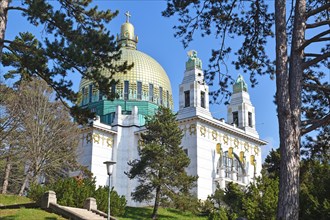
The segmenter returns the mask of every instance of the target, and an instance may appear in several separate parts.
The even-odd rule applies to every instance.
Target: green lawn
[[[0,209],[0,220],[64,220],[66,219],[62,217],[52,213],[49,213],[40,209],[29,209],[21,208],[19,209]],[[16,196],[14,195],[6,195],[0,194],[0,204],[4,205],[8,205],[19,204],[28,203],[32,202],[29,198]]]
[[[52,213],[49,213],[45,211],[38,209],[28,209],[22,208],[20,209],[8,209],[0,210],[0,220],[47,220],[64,220],[66,219],[62,217]]]
[[[33,202],[28,198],[26,197],[22,197],[14,195],[8,195],[0,194],[0,205],[9,205],[20,204]]]
[[[206,217],[200,217],[193,214],[189,212],[183,212],[173,209],[171,209],[159,208],[158,213],[158,219],[169,219],[173,220],[177,219],[184,220],[205,220],[208,218]],[[132,207],[127,207],[126,209],[126,213],[124,217],[118,217],[119,220],[138,220],[151,219],[150,217],[152,213],[153,208],[151,207],[138,208]]]

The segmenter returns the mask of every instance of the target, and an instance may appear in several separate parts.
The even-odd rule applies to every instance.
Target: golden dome
[[[146,85],[153,84],[155,88],[163,87],[163,91],[169,91],[169,94],[172,95],[172,91],[170,81],[165,71],[159,63],[151,57],[144,53],[137,50],[126,48],[121,49],[122,52],[120,60],[115,63],[121,64],[126,61],[130,64],[134,63],[134,67],[125,74],[121,73],[114,74],[113,78],[117,80],[124,81],[129,81],[132,85],[137,82],[142,82],[142,85]],[[106,76],[110,76],[109,72],[105,71]]]
[[[136,49],[137,37],[134,33],[134,26],[127,21],[121,26],[121,34],[117,36],[117,41],[121,48],[121,59],[113,62],[120,65],[127,61],[128,65],[133,63],[134,65],[126,74],[122,73],[115,73],[112,78],[119,81],[116,87],[116,92],[119,96],[119,99],[143,101],[147,101],[152,102],[158,105],[161,104],[171,108],[173,107],[172,91],[170,81],[166,73],[160,64],[155,60],[146,54],[137,50]],[[90,81],[83,78],[81,81],[79,90],[83,93],[83,100],[87,99],[89,91],[87,91],[91,84]],[[103,73],[104,76],[111,77],[111,73],[105,69]],[[128,95],[124,96],[124,92],[127,92],[124,87],[128,84]],[[89,101],[83,101],[83,105],[89,103]],[[95,93],[96,98],[91,99],[96,101],[97,97]]]

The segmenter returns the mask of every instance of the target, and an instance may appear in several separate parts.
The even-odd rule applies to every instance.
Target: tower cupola
[[[250,97],[248,91],[247,85],[241,75],[239,75],[233,86],[233,93],[231,97],[230,103],[227,108],[227,115],[228,123],[239,128],[244,130],[251,135],[258,136],[256,129],[255,122],[255,109],[250,100]]]
[[[202,62],[197,56],[197,52],[194,50],[192,50],[187,53],[188,59],[185,65],[185,69],[184,76],[182,82],[179,87],[180,88],[179,99],[179,106],[178,119],[182,118],[195,116],[200,115],[207,117],[212,118],[212,116],[209,110],[209,90],[208,86],[205,82],[204,78],[204,74],[202,68]]]
[[[130,13],[128,11],[125,13],[126,17],[126,21],[121,27],[121,31],[120,35],[117,35],[117,41],[119,46],[133,49],[136,49],[136,45],[138,41],[138,37],[135,35],[134,30],[134,26],[129,22],[129,18],[131,17]]]

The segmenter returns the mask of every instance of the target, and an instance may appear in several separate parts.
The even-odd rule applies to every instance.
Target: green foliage
[[[314,219],[318,219],[323,220],[329,219],[330,213],[330,201],[329,197],[330,193],[330,163],[321,163],[318,161],[313,161],[302,161],[301,175],[300,198],[300,210],[299,215],[302,220]]]
[[[58,204],[67,206],[76,207],[83,207],[84,202],[88,197],[92,197],[96,199],[97,203],[98,209],[104,212],[107,212],[108,202],[108,187],[98,187],[96,190],[95,179],[89,178],[80,179],[72,178],[66,178],[58,181],[54,183],[43,186],[39,185],[32,185],[28,193],[28,197],[37,202],[40,202],[41,197],[46,191],[50,190],[55,191],[57,198]],[[111,197],[110,201],[111,211],[112,215],[117,216],[121,216],[125,213],[125,209],[127,202],[124,196],[119,196],[117,192],[112,188],[110,194]]]
[[[112,186],[110,193],[110,200],[111,214],[115,216],[122,216],[125,214],[125,210],[127,203],[127,202],[124,196],[119,196],[117,192],[115,191],[113,187]],[[103,212],[107,213],[108,207],[108,187],[100,187],[96,190],[95,195],[95,197],[97,200],[98,209],[103,211]]]
[[[5,40],[4,45],[0,45],[0,58],[1,64],[5,67],[11,67],[9,71],[5,74],[5,78],[12,78],[27,79],[33,76],[38,76],[46,81],[56,92],[57,97],[73,102],[77,101],[78,94],[71,89],[72,83],[68,76],[74,74],[79,74],[95,83],[99,88],[110,100],[116,96],[110,92],[111,85],[117,83],[109,77],[106,77],[101,74],[103,68],[109,69],[110,73],[123,72],[133,66],[126,63],[119,65],[114,64],[114,61],[119,59],[120,55],[119,49],[116,44],[114,36],[110,34],[106,27],[109,22],[118,14],[118,10],[113,12],[109,10],[103,11],[96,6],[91,5],[92,0],[74,1],[75,0],[61,1],[53,1],[39,0],[37,1],[23,1],[14,9],[21,11],[21,15],[27,19],[31,24],[42,29],[46,34],[44,38],[38,39],[29,32],[22,32],[13,39],[0,39]],[[76,115],[79,122],[87,122],[87,117],[95,116],[91,112],[80,109],[75,106],[71,110],[72,114]],[[12,10],[11,5],[16,6],[14,1],[9,1],[9,10]],[[0,33],[5,33],[5,27]],[[2,10],[7,11],[6,7]]]
[[[220,189],[218,186],[214,194],[208,197],[207,201],[204,204],[204,213],[208,215],[210,219],[224,219],[235,220],[239,217],[244,217],[248,219],[252,219],[265,220],[275,219],[276,213],[278,190],[278,180],[271,178],[264,174],[263,176],[258,178],[255,183],[250,184],[245,190],[237,184],[233,183],[228,184],[225,190]]]
[[[174,27],[175,33],[175,37],[182,39],[183,46],[186,48],[193,39],[195,34],[200,33],[202,37],[214,35],[220,44],[211,51],[210,63],[205,73],[206,82],[212,85],[219,79],[217,90],[210,93],[213,97],[212,101],[216,102],[219,95],[226,95],[226,99],[230,97],[231,91],[227,88],[234,80],[228,71],[228,57],[230,53],[234,58],[232,64],[237,69],[243,69],[243,71],[251,73],[250,80],[253,86],[257,85],[256,74],[264,75],[265,74],[274,74],[274,64],[266,52],[267,40],[274,36],[272,28],[274,21],[274,14],[269,12],[268,6],[264,0],[248,2],[238,1],[196,1],[192,0],[182,1],[169,0],[166,9],[163,13],[163,16],[170,17],[176,14],[180,18],[177,25]],[[232,47],[229,40],[232,36],[236,36],[242,40],[234,42],[239,44],[236,50]],[[215,77],[218,73],[219,77]]]
[[[188,211],[183,211],[171,208],[164,208],[160,207],[158,213],[158,219],[165,220],[165,219],[172,220],[176,219],[181,220],[205,220],[208,218],[206,217],[197,215]],[[153,210],[152,207],[128,207],[127,206],[125,216],[117,218],[120,220],[145,220],[150,219]]]
[[[262,176],[263,177],[259,177],[254,184],[249,185],[242,202],[243,204],[243,208],[245,215],[248,219],[258,219],[262,220],[263,219],[267,220],[276,219],[276,211],[278,198],[279,188],[279,184],[278,179],[269,178],[264,172]]]
[[[279,178],[280,174],[280,150],[278,147],[276,150],[272,149],[265,159],[265,161],[263,165],[263,168],[267,171],[267,175],[272,178]]]
[[[188,176],[184,168],[187,168],[190,162],[191,161],[180,146],[182,137],[182,132],[178,126],[175,115],[171,111],[170,109],[163,107],[159,107],[159,109],[155,115],[146,119],[146,132],[141,135],[139,153],[140,158],[129,162],[131,169],[126,173],[130,179],[137,178],[140,183],[132,194],[133,199],[140,202],[146,200],[156,199],[155,204],[155,209],[156,211],[160,201],[162,199],[173,201],[180,207],[185,208],[181,200],[180,199],[189,195],[189,191],[194,185],[198,177]]]

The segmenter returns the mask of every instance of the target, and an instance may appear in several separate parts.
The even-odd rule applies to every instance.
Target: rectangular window
[[[163,105],[163,88],[161,87],[159,87],[159,99],[160,105]]]
[[[188,156],[188,149],[183,149],[185,154]]]
[[[154,98],[153,96],[154,96],[153,92],[154,88],[153,90],[154,87],[153,84],[149,84],[149,101],[152,102],[153,102]]]
[[[190,105],[190,91],[189,90],[184,92],[185,103],[184,107],[189,107]]]
[[[99,101],[103,100],[103,94],[99,89]]]
[[[86,104],[85,103],[85,87],[83,87],[82,90],[82,105]]]
[[[93,86],[91,83],[89,86],[89,92],[88,90],[89,94],[88,92],[89,97],[88,99],[90,104],[92,101],[93,91],[92,90]]]
[[[238,114],[238,112],[234,112],[232,113],[233,115],[233,124],[235,124],[238,128],[239,123]]]
[[[137,99],[140,100],[142,99],[142,82],[137,82]]]
[[[248,112],[248,125],[249,127],[253,127],[252,124],[252,113],[250,112]]]
[[[166,97],[167,101],[166,99],[167,103],[167,107],[169,108],[170,107],[169,104],[169,93],[170,92],[166,91]]]
[[[124,81],[124,100],[128,100],[129,98],[129,81]]]
[[[201,91],[201,107],[205,108],[205,92],[203,91]]]

